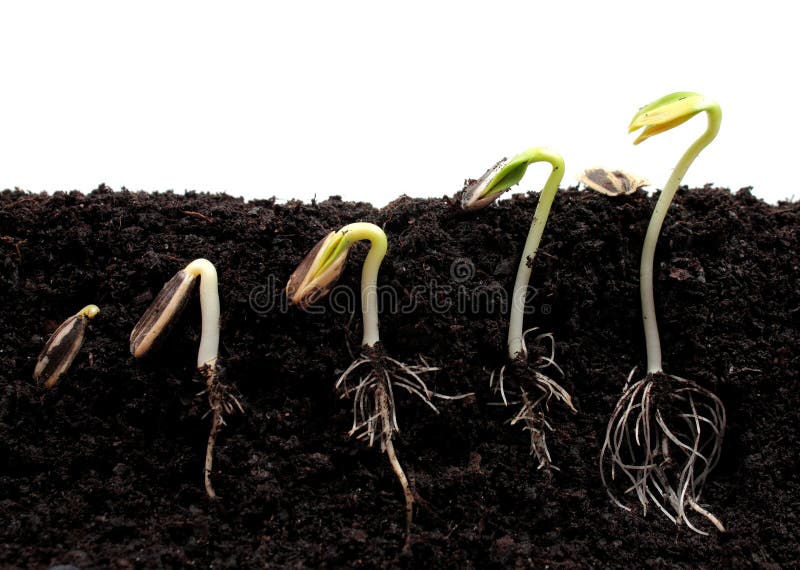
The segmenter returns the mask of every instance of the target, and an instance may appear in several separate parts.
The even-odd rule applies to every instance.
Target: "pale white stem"
[[[359,222],[344,226],[339,232],[343,234],[348,243],[364,240],[370,241],[370,249],[362,267],[361,292],[361,303],[363,323],[363,331],[362,346],[369,347],[373,346],[380,340],[379,333],[378,300],[377,282],[380,265],[387,252],[388,245],[385,233],[377,226],[371,223]]]
[[[197,367],[201,368],[206,365],[214,367],[218,356],[220,329],[220,306],[218,290],[218,281],[216,269],[212,263],[205,259],[195,259],[183,271],[200,278],[200,283],[199,287],[201,308],[202,331],[197,360]]]

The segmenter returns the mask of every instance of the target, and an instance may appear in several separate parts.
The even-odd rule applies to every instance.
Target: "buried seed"
[[[130,350],[133,357],[140,358],[157,349],[161,346],[188,303],[197,276],[190,273],[185,270],[181,270],[166,283],[132,330],[130,337]]]
[[[222,381],[223,373],[218,361],[220,314],[217,273],[213,264],[206,259],[196,259],[168,281],[134,327],[130,337],[130,350],[134,357],[139,358],[147,355],[161,344],[184,309],[196,282],[200,279],[200,296],[202,319],[202,331],[197,360],[198,371],[205,380],[206,388],[201,394],[207,394],[212,423],[208,439],[204,469],[204,484],[207,495],[212,499],[217,497],[211,482],[214,447],[219,430],[225,424],[224,415],[233,413],[236,409],[243,411],[240,403],[228,385]]]
[[[91,304],[86,306],[77,313],[64,321],[50,337],[38,357],[33,376],[34,380],[42,383],[44,387],[48,389],[52,388],[58,383],[60,376],[68,370],[84,342],[86,330],[90,321],[100,312],[96,305]]]

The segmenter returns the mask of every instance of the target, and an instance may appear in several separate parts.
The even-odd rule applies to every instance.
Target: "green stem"
[[[379,269],[382,261],[386,254],[388,246],[386,235],[378,226],[370,223],[360,222],[346,225],[340,231],[348,245],[361,240],[368,240],[370,244],[370,249],[362,267],[361,298],[363,325],[363,335],[362,346],[369,347],[373,346],[380,340],[379,336],[377,292],[377,281]]]
[[[647,355],[648,373],[662,372],[662,356],[654,303],[653,274],[654,256],[658,238],[667,212],[681,181],[689,167],[702,150],[714,139],[719,130],[721,122],[721,109],[716,104],[706,110],[708,117],[708,126],[705,132],[694,142],[677,163],[658,200],[651,217],[644,242],[640,267],[640,290]]]
[[[554,198],[564,174],[564,162],[562,157],[556,153],[545,148],[539,148],[531,149],[531,162],[544,161],[552,164],[552,170],[540,195],[519,265],[512,296],[508,337],[508,344],[509,356],[512,360],[523,357],[526,352],[523,341],[523,325],[526,296],[534,258],[535,258]]]

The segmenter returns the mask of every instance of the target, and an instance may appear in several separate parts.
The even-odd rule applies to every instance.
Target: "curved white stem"
[[[344,237],[348,245],[361,240],[368,240],[370,244],[370,249],[362,267],[361,292],[361,298],[363,325],[363,331],[362,346],[369,347],[374,346],[379,340],[379,329],[377,280],[380,266],[388,248],[386,235],[379,227],[374,224],[363,222],[358,222],[346,226],[339,230]]]
[[[202,331],[197,360],[197,367],[201,368],[207,365],[213,367],[216,363],[218,355],[220,328],[220,308],[217,273],[214,264],[203,258],[192,261],[184,270],[187,274],[200,277],[200,295],[202,326]]]

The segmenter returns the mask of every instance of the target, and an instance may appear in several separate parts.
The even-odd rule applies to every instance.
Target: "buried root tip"
[[[394,434],[399,431],[396,414],[395,392],[398,387],[422,400],[433,412],[438,413],[432,398],[451,400],[469,397],[474,394],[450,396],[431,391],[421,376],[438,370],[420,357],[420,364],[406,364],[390,357],[377,348],[370,347],[343,372],[336,383],[335,387],[341,398],[353,398],[353,422],[349,434],[372,445],[376,439],[380,442],[381,451],[385,452],[404,494],[406,517],[404,551],[410,548],[414,506],[414,492],[395,451],[393,440]]]
[[[722,532],[726,531],[722,522],[699,503],[704,483],[719,460],[726,423],[725,409],[720,399],[710,391],[687,379],[661,373],[650,374],[630,385],[632,372],[622,396],[617,403],[608,425],[600,457],[601,478],[611,499],[618,506],[628,511],[632,508],[619,499],[612,486],[620,475],[625,485],[623,495],[635,495],[646,516],[650,503],[676,525],[684,524],[693,531],[704,535],[709,534],[694,524],[688,515],[692,511],[702,516]]]
[[[545,429],[553,431],[551,424],[547,420],[541,405],[547,394],[541,394],[536,400],[532,400],[524,389],[521,389],[522,404],[517,414],[509,421],[512,426],[521,421],[524,425],[523,429],[529,432],[531,443],[531,455],[535,455],[539,463],[537,469],[556,470],[561,470],[552,464],[551,457],[547,446]]]
[[[217,495],[210,480],[213,469],[214,450],[218,434],[221,428],[225,423],[225,416],[230,415],[237,411],[244,413],[244,409],[231,387],[223,382],[224,376],[224,369],[215,362],[202,366],[199,370],[205,380],[206,388],[197,395],[207,394],[209,409],[205,416],[211,415],[211,426],[208,438],[204,469],[204,484],[207,495],[210,499],[216,499]]]

